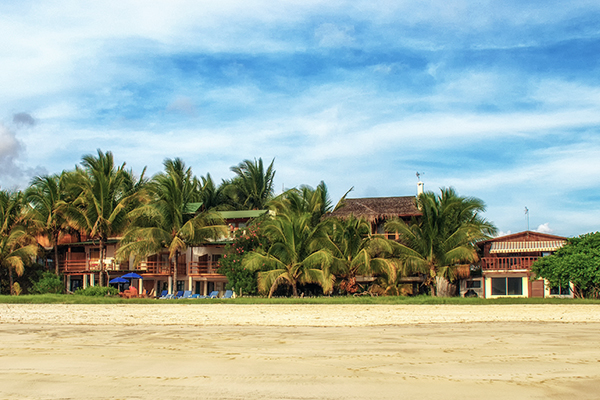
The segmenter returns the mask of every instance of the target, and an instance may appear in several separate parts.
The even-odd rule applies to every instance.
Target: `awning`
[[[525,242],[521,241],[513,242],[492,242],[491,244],[490,253],[505,253],[528,252],[540,252],[555,251],[563,246],[567,242],[562,240],[556,240],[554,241],[529,241]]]

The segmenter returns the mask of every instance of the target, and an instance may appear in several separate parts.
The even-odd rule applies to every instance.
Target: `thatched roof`
[[[422,215],[416,205],[416,198],[413,196],[404,196],[400,197],[387,197],[367,198],[345,199],[342,206],[335,211],[326,216],[344,219],[353,215],[358,218],[362,217],[371,223],[383,219],[389,219],[395,217],[399,217],[408,218]]]

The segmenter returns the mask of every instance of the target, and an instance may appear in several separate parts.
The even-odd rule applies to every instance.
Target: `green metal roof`
[[[185,208],[184,213],[189,214],[194,214],[202,207],[203,203],[202,202],[198,202],[196,203],[188,203]]]
[[[223,219],[235,219],[252,218],[256,218],[268,213],[268,210],[242,210],[240,211],[219,211],[219,212]]]

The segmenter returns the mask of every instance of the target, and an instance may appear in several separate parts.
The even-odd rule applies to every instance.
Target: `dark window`
[[[551,295],[570,295],[570,287],[568,286],[562,286],[561,285],[557,286],[551,287],[550,292]]]
[[[178,279],[176,286],[176,291],[184,291],[185,289],[185,281],[179,281]]]
[[[496,296],[497,295],[506,295],[506,278],[492,278],[492,295]]]
[[[466,288],[481,288],[481,281],[479,280],[476,280],[472,281],[466,281]]]
[[[522,285],[522,278],[518,277],[519,278],[507,278],[508,295],[521,295],[523,294]]]
[[[510,277],[508,278],[492,278],[492,295],[496,296],[511,295],[523,295],[522,281],[522,277]]]

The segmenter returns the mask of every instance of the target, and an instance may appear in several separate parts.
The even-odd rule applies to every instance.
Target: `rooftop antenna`
[[[526,216],[527,224],[527,231],[531,230],[530,229],[529,214],[529,210],[526,206],[524,211]]]

